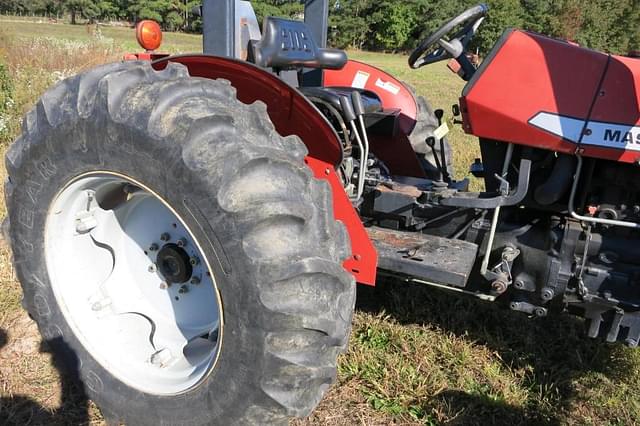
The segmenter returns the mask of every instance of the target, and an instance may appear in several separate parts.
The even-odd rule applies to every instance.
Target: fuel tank
[[[575,44],[520,30],[507,30],[464,89],[460,101],[465,131],[478,137],[504,141],[567,153],[579,152],[583,155],[631,163],[640,161],[640,59],[611,55],[581,47]]]

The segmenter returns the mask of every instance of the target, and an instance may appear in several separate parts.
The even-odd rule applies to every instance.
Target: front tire
[[[79,361],[81,378],[87,392],[109,421],[135,425],[178,424],[261,424],[285,422],[288,416],[305,416],[314,408],[336,375],[336,357],[347,345],[355,297],[355,282],[340,264],[350,253],[348,237],[342,224],[333,219],[330,190],[326,182],[314,179],[303,161],[307,151],[299,138],[278,136],[262,103],[246,105],[237,100],[235,90],[226,81],[191,78],[183,66],[171,63],[164,71],[154,71],[149,64],[128,62],[103,66],[64,81],[48,91],[24,120],[23,133],[7,152],[6,163],[9,177],[5,187],[15,268],[24,292],[24,304],[45,338],[64,357],[68,346]],[[69,207],[58,198],[83,177],[116,176],[127,191],[135,193],[124,200],[135,199],[136,192],[143,189],[168,207],[198,245],[219,296],[221,329],[211,368],[196,381],[166,392],[143,386],[113,368],[108,354],[100,353],[81,336],[79,321],[56,288],[48,238],[67,238],[46,229],[52,214]],[[79,288],[101,285],[98,279],[86,279]],[[126,354],[131,347],[124,343],[113,350]],[[101,208],[108,211],[111,200],[102,200]],[[115,264],[121,255],[112,247]]]

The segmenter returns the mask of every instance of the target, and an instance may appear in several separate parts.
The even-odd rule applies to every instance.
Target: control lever
[[[370,147],[364,119],[365,110],[361,95],[359,91],[356,90],[351,93],[351,99],[354,107],[354,111],[356,115],[359,122],[365,151],[364,157],[364,161],[365,173],[368,166],[369,151]],[[365,175],[366,178],[366,172]]]
[[[366,161],[364,156],[365,150],[357,128],[355,123],[356,117],[353,105],[351,101],[347,96],[341,95],[339,98],[340,103],[345,119],[349,124],[353,133],[354,133],[360,152],[360,169],[358,177],[358,183],[357,187],[356,200],[360,199],[364,190],[364,179],[366,171]]]
[[[437,170],[440,172],[440,176],[439,180],[442,181],[443,176],[442,173],[442,167],[435,147],[436,139],[434,136],[429,136],[425,141],[427,145],[432,151],[433,155],[436,165]]]
[[[441,167],[442,177],[445,182],[450,183],[451,179],[446,165],[446,156],[444,142],[444,138],[439,140],[440,146],[440,153]],[[438,121],[439,128],[442,124],[442,119],[444,115],[444,111],[442,109],[438,109],[434,111],[434,113]],[[435,151],[434,156],[435,158]]]

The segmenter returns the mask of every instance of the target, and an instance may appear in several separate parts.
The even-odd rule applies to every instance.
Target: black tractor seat
[[[347,62],[347,56],[344,50],[323,48],[318,47],[310,31],[304,22],[271,17],[266,17],[264,25],[262,39],[258,41],[251,41],[248,50],[248,60],[263,68],[272,68],[278,71],[306,68],[333,69],[339,70],[343,68]]]

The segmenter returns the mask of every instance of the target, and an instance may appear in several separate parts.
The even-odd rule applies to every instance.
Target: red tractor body
[[[481,4],[462,12],[425,39],[408,58],[412,69],[452,58],[459,74],[468,83],[452,113],[465,132],[477,136],[480,154],[469,171],[485,185],[482,191],[470,191],[469,178],[455,179],[446,115],[398,79],[373,66],[348,59],[346,51],[326,48],[329,0],[305,0],[305,21],[265,17],[262,33],[250,3],[242,0],[206,0],[202,8],[204,54],[169,56],[152,52],[162,38],[157,23],[140,22],[137,36],[146,53],[125,56],[132,61],[104,65],[65,80],[48,91],[25,119],[23,132],[5,156],[9,177],[6,187],[9,232],[17,271],[24,290],[24,304],[56,352],[65,355],[74,351],[89,392],[115,423],[142,424],[269,424],[310,413],[335,376],[337,354],[346,348],[358,284],[375,285],[378,275],[476,297],[537,318],[565,311],[587,319],[588,336],[637,347],[640,342],[640,93],[640,60],[597,52],[566,42],[519,30],[507,30],[479,67],[467,50],[489,9]]]
[[[461,100],[465,131],[479,137],[510,142],[570,154],[580,152],[586,156],[635,163],[640,157],[640,88],[640,60],[607,54],[581,47],[571,43],[528,32],[515,30],[506,33],[465,88]]]

